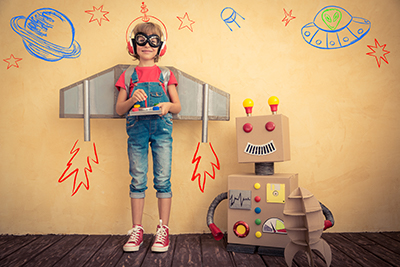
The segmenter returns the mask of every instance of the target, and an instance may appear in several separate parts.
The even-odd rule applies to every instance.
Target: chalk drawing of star
[[[292,16],[292,11],[291,9],[289,13],[284,9],[283,8],[285,16],[283,20],[281,21],[284,22],[285,22],[285,26],[287,26],[290,21],[296,18],[297,17]]]
[[[22,60],[22,58],[15,58],[13,54],[11,54],[10,58],[4,59],[2,60],[8,63],[7,69],[8,69],[14,66],[14,67],[19,68],[19,66],[17,62]]]
[[[192,24],[196,23],[195,22],[195,21],[189,19],[189,17],[186,11],[183,17],[181,17],[177,16],[177,17],[181,22],[180,27],[179,25],[179,30],[180,30],[186,27],[191,31],[193,32]]]
[[[98,8],[98,9],[94,6],[93,5],[93,10],[88,10],[84,12],[93,16],[91,18],[89,22],[89,23],[95,21],[95,19],[98,23],[100,27],[103,19],[107,21],[109,21],[109,19],[105,16],[110,12],[104,11],[103,10],[103,5]]]
[[[375,38],[375,46],[369,45],[367,45],[373,52],[366,53],[367,55],[375,57],[379,68],[380,68],[381,64],[381,60],[382,60],[388,64],[389,64],[387,59],[386,56],[386,55],[390,53],[390,51],[385,50],[386,44],[385,44],[381,46],[377,40]]]

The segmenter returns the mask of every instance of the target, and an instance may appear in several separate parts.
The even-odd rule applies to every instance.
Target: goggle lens
[[[149,36],[143,33],[137,33],[135,36],[135,42],[140,46],[145,46],[148,42],[151,47],[157,47],[161,46],[161,39],[158,35],[154,34],[153,34]]]

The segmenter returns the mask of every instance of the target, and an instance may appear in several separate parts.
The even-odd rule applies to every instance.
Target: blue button
[[[153,110],[160,110],[160,107],[159,106],[155,106],[154,105]]]
[[[258,214],[261,213],[261,208],[260,207],[256,207],[254,211],[256,211],[254,212]]]

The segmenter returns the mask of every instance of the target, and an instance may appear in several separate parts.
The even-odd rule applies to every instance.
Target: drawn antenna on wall
[[[90,141],[90,118],[123,118],[116,113],[115,108],[118,92],[114,85],[120,76],[130,65],[120,64],[60,89],[60,93],[59,114],[60,118],[84,118],[84,141]],[[173,114],[173,120],[202,120],[202,143],[208,143],[208,120],[221,121],[229,121],[230,117],[230,94],[223,91],[200,80],[173,67],[167,66],[174,74],[178,82],[177,88],[182,108],[180,114]]]

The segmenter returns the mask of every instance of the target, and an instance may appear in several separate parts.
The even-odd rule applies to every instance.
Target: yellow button
[[[259,231],[258,230],[255,234],[256,237],[259,238],[262,236],[262,233]]]
[[[238,233],[242,235],[245,234],[247,229],[246,230],[245,226],[241,225],[239,225],[236,229]]]
[[[255,189],[260,189],[261,185],[259,183],[255,183],[254,186]]]

